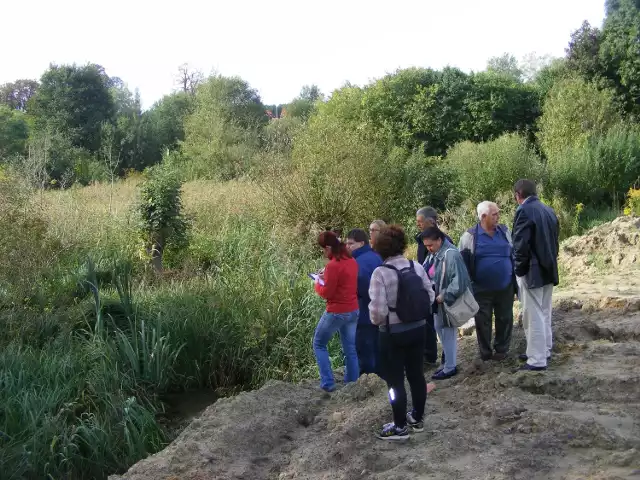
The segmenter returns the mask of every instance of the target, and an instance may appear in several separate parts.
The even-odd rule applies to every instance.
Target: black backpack
[[[423,283],[422,278],[416,273],[413,261],[409,261],[409,266],[399,270],[394,266],[387,264],[383,264],[382,266],[396,271],[398,278],[398,283],[396,303],[395,308],[389,306],[389,310],[396,313],[402,323],[407,323],[416,322],[427,319],[431,314],[431,302],[429,294]]]

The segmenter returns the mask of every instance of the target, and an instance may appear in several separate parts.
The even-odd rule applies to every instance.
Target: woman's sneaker
[[[406,415],[407,426],[413,430],[413,432],[420,433],[418,432],[423,432],[424,428],[424,423],[422,420],[420,421],[415,420],[413,410]]]
[[[376,436],[380,439],[390,441],[405,441],[409,439],[409,431],[407,427],[399,428],[392,422],[384,425],[381,431]]]

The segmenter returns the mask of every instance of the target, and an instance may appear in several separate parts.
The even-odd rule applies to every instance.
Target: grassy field
[[[169,442],[171,433],[162,428],[156,417],[163,407],[158,398],[165,393],[196,389],[217,389],[223,394],[259,385],[269,378],[296,380],[316,374],[310,338],[323,305],[305,274],[323,262],[313,247],[290,230],[273,224],[269,214],[271,208],[264,191],[249,183],[192,182],[184,186],[185,209],[194,222],[189,249],[166,255],[167,270],[159,277],[148,270],[131,212],[138,180],[134,178],[114,185],[100,185],[47,193],[23,207],[44,221],[43,244],[55,244],[58,261],[45,263],[37,286],[29,289],[29,301],[0,310],[3,331],[0,355],[0,400],[4,414],[0,419],[0,471],[16,473],[10,478],[103,478],[109,472],[120,470]],[[19,242],[22,258],[41,248],[26,242]]]

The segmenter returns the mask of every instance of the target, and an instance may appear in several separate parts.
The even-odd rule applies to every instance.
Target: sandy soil
[[[315,380],[296,385],[272,381],[259,390],[220,400],[205,410],[167,449],[133,466],[126,475],[109,477],[113,480],[296,479],[444,479],[521,480],[640,479],[640,266],[632,258],[640,242],[610,245],[605,237],[598,253],[613,258],[607,248],[620,250],[626,260],[603,272],[584,260],[593,254],[593,239],[618,233],[618,226],[633,238],[639,227],[625,220],[624,228],[617,224],[568,242],[582,241],[561,255],[568,273],[564,287],[557,290],[553,321],[554,353],[548,372],[513,372],[519,363],[515,356],[526,348],[522,328],[515,327],[511,358],[501,362],[478,362],[475,335],[465,335],[459,341],[459,363],[464,373],[441,383],[428,399],[425,429],[403,444],[390,444],[374,438],[373,430],[391,419],[384,383],[375,376],[366,376],[331,395],[317,391]]]

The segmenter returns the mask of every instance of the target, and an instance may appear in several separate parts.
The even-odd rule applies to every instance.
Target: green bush
[[[188,244],[189,221],[182,213],[181,189],[182,183],[172,170],[161,165],[149,169],[148,176],[140,188],[140,199],[136,208],[139,216],[140,229],[146,249],[151,258],[154,268],[158,271],[162,270],[162,258],[165,250],[180,249]]]
[[[580,147],[591,135],[601,135],[607,132],[609,128],[621,121],[621,116],[615,101],[615,92],[605,89],[600,89],[594,84],[578,79],[564,79],[555,84],[548,93],[543,106],[543,114],[539,121],[539,142],[545,155],[549,158],[549,163],[553,168],[553,159],[558,157],[560,153],[570,147]]]
[[[523,137],[515,134],[505,134],[497,139],[489,142],[479,144],[468,142],[463,142],[453,147],[447,155],[447,161],[451,167],[458,175],[460,184],[460,194],[464,199],[476,203],[486,200],[494,200],[501,194],[512,189],[515,182],[520,178],[528,178],[539,181],[542,177],[543,167],[540,159]]]
[[[592,136],[582,145],[567,149],[549,158],[549,189],[557,192],[571,202],[593,205],[611,205],[618,209],[623,204],[625,192],[640,178],[640,129],[636,126],[617,125],[604,134]]]

